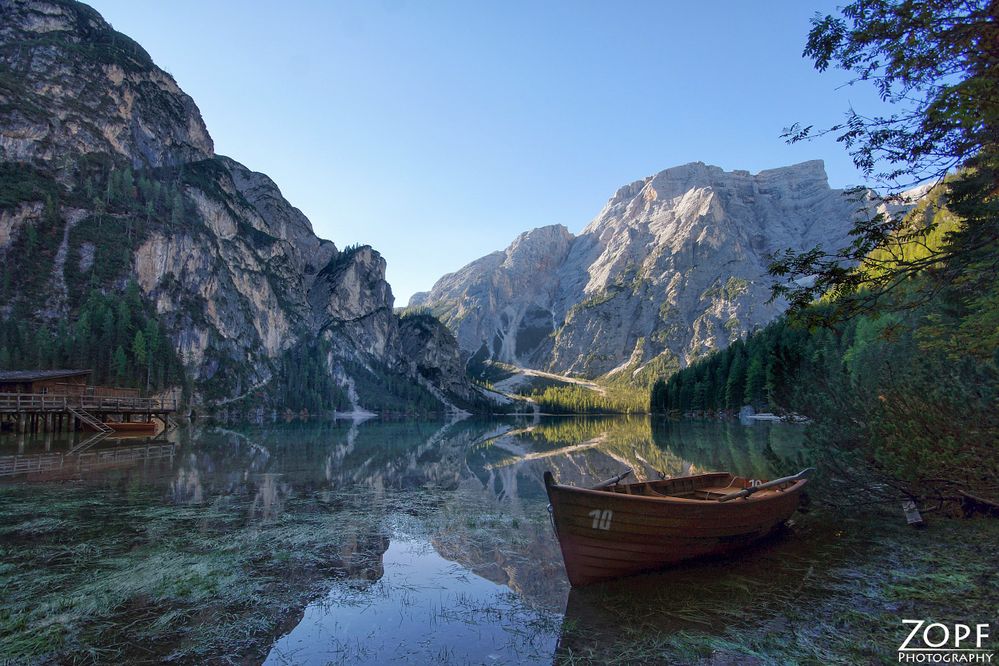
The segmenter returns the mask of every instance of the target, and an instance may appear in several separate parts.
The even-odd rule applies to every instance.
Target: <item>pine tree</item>
[[[153,318],[149,318],[146,323],[144,336],[147,350],[146,359],[146,366],[145,370],[146,374],[145,381],[146,389],[150,390],[153,379],[153,368],[154,364],[159,357],[160,336],[157,323]]]
[[[137,330],[132,343],[132,353],[135,366],[135,370],[137,375],[145,370],[147,366],[147,346],[145,337],[142,330]]]
[[[727,409],[740,409],[743,404],[743,400],[745,393],[745,375],[746,371],[744,353],[741,347],[734,353],[726,384],[725,397]]]
[[[111,372],[117,385],[124,385],[127,372],[127,359],[123,347],[119,345],[115,350],[112,357],[111,368]]]
[[[703,410],[707,408],[706,399],[708,392],[708,385],[703,381],[699,381],[695,383],[693,390],[691,408],[695,410]]]
[[[650,398],[649,411],[655,413],[667,411],[667,386],[665,381],[661,377],[654,382],[650,392]]]
[[[757,406],[762,403],[766,378],[765,367],[761,353],[755,353],[750,360],[746,373],[744,397],[745,403]]]
[[[122,300],[118,302],[116,310],[115,337],[114,344],[125,346],[131,343],[132,316],[130,307],[126,300]]]

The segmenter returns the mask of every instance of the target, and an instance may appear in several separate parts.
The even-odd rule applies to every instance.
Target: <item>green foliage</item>
[[[638,389],[630,389],[619,387],[609,387],[601,391],[577,385],[563,385],[561,386],[551,386],[531,393],[528,397],[537,404],[541,412],[551,414],[633,414],[646,413],[648,405],[645,392]]]
[[[355,244],[349,245],[342,249],[324,268],[319,271],[319,276],[335,275],[338,272],[349,265],[354,255],[362,249],[370,249],[370,246],[366,245]]]
[[[626,449],[634,447],[640,448],[646,456],[663,452],[650,445],[651,433],[647,417],[623,417],[582,416],[577,418],[559,418],[543,419],[526,430],[518,433],[518,438],[530,441],[532,450],[552,450],[576,445],[599,438],[604,440],[602,447],[614,446]],[[630,451],[628,457],[633,457]]]
[[[765,367],[765,361],[759,356],[752,356],[746,371],[744,397],[743,399],[746,404],[752,404],[759,405],[764,404],[764,391],[767,373]]]
[[[140,220],[98,214],[84,219],[73,228],[69,237],[69,246],[64,267],[64,274],[71,301],[75,303],[92,290],[102,288],[125,279],[131,272],[133,252],[132,244],[127,241],[130,233],[144,234],[144,223]]]
[[[25,202],[34,202],[57,198],[63,189],[58,184],[39,169],[30,164],[15,162],[0,163],[0,210],[15,208],[19,204]]]
[[[330,371],[328,362],[329,344],[321,340],[305,342],[285,352],[279,362],[279,369],[275,377],[274,385],[267,390],[273,394],[275,387],[278,398],[276,406],[296,411],[305,410],[313,415],[334,410],[346,410],[350,407],[346,394],[335,381]]]
[[[600,379],[601,383],[608,386],[629,389],[648,389],[661,377],[671,374],[679,369],[679,360],[667,349],[643,365],[630,365],[620,371],[604,376]],[[639,338],[639,344],[644,344],[643,340]]]
[[[441,413],[442,405],[427,389],[407,376],[386,370],[377,371],[357,363],[344,361],[337,365],[340,374],[352,380],[360,406],[381,414],[393,414],[417,416]],[[350,410],[350,403],[343,405],[343,410]]]
[[[437,318],[429,306],[413,306],[404,309],[399,316],[401,321],[406,321],[411,320],[416,321],[420,319],[429,317],[434,319],[436,322]]]
[[[882,99],[894,104],[897,110],[889,115],[868,117],[850,109],[845,122],[828,129],[850,151],[856,165],[865,172],[891,184],[910,176],[920,180],[942,176],[947,170],[995,146],[999,119],[995,106],[999,95],[999,75],[995,67],[995,55],[982,46],[999,40],[995,3],[991,0],[855,0],[840,9],[840,15],[815,16],[803,56],[812,59],[817,70],[823,71],[833,65],[854,75],[851,83],[870,82],[876,87]],[[793,127],[788,133],[791,138],[808,137],[812,128]]]
[[[409,377],[383,368],[371,367],[354,361],[333,356],[330,343],[322,339],[303,342],[284,352],[277,362],[277,368],[271,381],[232,404],[238,414],[245,414],[255,407],[303,412],[313,415],[323,415],[334,411],[349,412],[356,406],[351,399],[351,390],[359,407],[384,415],[426,416],[440,413],[442,405],[428,390]],[[209,399],[219,399],[238,392],[238,386],[221,384],[220,378],[213,378],[204,388],[212,391]]]
[[[57,47],[68,61],[78,65],[75,61],[83,60],[96,62],[102,64],[114,64],[120,66],[127,71],[142,71],[150,69],[155,66],[149,54],[135,41],[126,35],[109,27],[97,11],[85,4],[69,0],[55,0],[55,4],[60,5],[67,14],[76,15],[74,32],[82,33],[80,39],[68,38],[71,33],[60,30],[42,31],[30,33],[30,38],[16,45],[20,47],[33,48]]]
[[[719,280],[701,294],[700,299],[708,301],[715,299],[729,301],[733,300],[747,291],[749,285],[748,281],[742,278],[731,276],[723,285]]]
[[[717,412],[738,409],[746,404],[761,408],[786,408],[785,399],[789,386],[804,358],[812,353],[811,345],[816,344],[806,331],[793,326],[784,318],[759,331],[696,362],[665,379],[659,379],[650,394],[650,410],[659,413],[685,413],[695,411]]]
[[[815,418],[809,441],[841,469],[865,468],[882,477],[883,484],[915,496],[930,494],[940,478],[993,496],[999,484],[999,369],[999,195],[999,74],[993,50],[981,45],[999,43],[999,24],[994,0],[854,0],[834,16],[816,17],[805,52],[820,71],[834,65],[855,75],[854,82],[871,81],[894,108],[888,116],[867,117],[851,110],[845,123],[829,128],[849,150],[857,166],[895,192],[914,183],[937,180],[938,184],[909,216],[878,214],[855,223],[850,246],[830,252],[818,247],[801,253],[787,251],[774,257],[769,272],[780,279],[772,294],[789,297],[794,315],[825,328],[811,332],[800,351],[797,372],[787,381],[768,377],[768,387],[792,389],[776,399]],[[791,127],[785,134],[792,142],[810,137],[812,128]],[[812,305],[816,296],[824,296],[822,307]]]
[[[444,326],[428,307],[420,306],[421,307],[407,308],[399,317],[399,321],[401,325],[412,326],[423,334],[430,334]]]
[[[135,249],[145,240],[150,229],[190,215],[191,204],[183,195],[178,172],[162,169],[136,172],[118,157],[100,154],[89,154],[81,157],[59,176],[68,178],[68,186],[60,185],[54,174],[23,164],[0,165],[0,208],[27,202],[37,202],[43,206],[42,218],[18,227],[0,265],[0,299],[14,307],[19,316],[26,316],[49,298],[54,274],[60,267],[67,284],[71,306],[77,307],[92,289],[122,288],[131,274],[131,264]],[[89,210],[92,214],[76,222],[68,236],[68,246],[61,267],[56,264],[58,251],[63,242],[67,223],[61,212],[68,208]]]
[[[151,306],[143,300],[136,284],[131,282],[123,294],[107,295],[95,290],[91,292],[78,309],[75,319],[47,323],[11,317],[0,319],[0,369],[47,369],[78,368],[93,369],[92,381],[99,384],[110,384],[155,390],[184,384],[184,371],[171,343]]]
[[[650,397],[652,411],[680,413],[737,409],[743,402],[780,411],[792,411],[813,418],[808,434],[809,445],[836,468],[864,468],[916,493],[926,479],[944,477],[974,488],[999,483],[999,380],[999,350],[996,344],[999,285],[993,285],[971,309],[943,295],[915,309],[878,317],[858,316],[829,328],[803,329],[785,317],[724,350],[703,359],[653,386]],[[817,318],[827,306],[815,306]]]
[[[962,222],[947,233],[934,214],[926,221],[900,215],[877,214],[855,223],[850,246],[843,248],[815,248],[799,253],[788,250],[774,257],[769,271],[781,279],[773,286],[773,295],[789,297],[794,313],[804,313],[815,297],[832,293],[835,316],[916,307],[938,290],[931,285],[914,294],[912,280],[929,272],[937,285],[961,285],[971,276],[996,281],[999,268],[990,260],[999,246],[999,202],[995,196],[999,173],[999,77],[994,54],[981,45],[999,43],[995,4],[990,0],[938,0],[932,1],[856,0],[842,8],[838,16],[815,17],[805,53],[820,71],[834,65],[855,75],[852,83],[872,82],[883,99],[895,105],[890,115],[869,117],[851,109],[845,122],[821,132],[834,133],[850,152],[857,166],[895,193],[916,182],[935,181],[944,185],[932,198],[946,195],[948,207]],[[812,136],[812,128],[795,126],[784,133],[792,143]],[[943,182],[956,167],[960,171]]]
[[[489,352],[484,344],[469,360],[466,365],[466,371],[473,379],[493,384],[517,375],[517,367],[487,358]]]

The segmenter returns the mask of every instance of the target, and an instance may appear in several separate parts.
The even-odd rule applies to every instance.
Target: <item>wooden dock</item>
[[[166,429],[170,424],[170,415],[177,411],[177,403],[173,400],[136,397],[112,397],[96,395],[87,395],[23,393],[0,393],[0,423],[9,424],[14,432],[56,432],[86,429],[102,432],[111,430],[104,424],[110,422],[148,422],[153,419],[159,419]]]

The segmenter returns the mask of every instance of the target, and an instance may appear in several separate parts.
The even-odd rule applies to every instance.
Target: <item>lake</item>
[[[728,654],[743,654],[755,637],[785,629],[800,598],[843,599],[843,580],[870,546],[863,522],[808,512],[797,514],[789,529],[742,554],[570,592],[549,520],[542,474],[550,468],[562,483],[585,485],[632,467],[639,480],[721,469],[755,477],[773,477],[805,467],[801,427],[779,423],[695,422],[670,423],[639,417],[441,421],[294,422],[252,427],[193,426],[174,431],[162,439],[105,441],[75,457],[64,454],[73,442],[48,436],[2,435],[0,456],[15,456],[35,471],[0,477],[0,640],[0,659],[157,662],[164,660],[282,664],[383,663],[498,664],[678,661],[725,663]]]

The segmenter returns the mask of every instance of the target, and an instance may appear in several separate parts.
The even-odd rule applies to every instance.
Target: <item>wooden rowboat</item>
[[[797,475],[763,483],[724,473],[711,473],[648,482],[619,483],[630,471],[592,488],[581,488],[557,484],[549,471],[544,476],[553,524],[560,544],[568,577],[572,586],[582,586],[601,581],[662,568],[685,560],[728,553],[763,538],[785,522],[797,508],[810,468]]]
[[[104,424],[117,433],[132,434],[155,434],[158,425],[153,421],[143,422],[113,422],[109,421]]]

